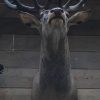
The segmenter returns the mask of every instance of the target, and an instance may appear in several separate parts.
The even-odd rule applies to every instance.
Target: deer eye
[[[47,10],[46,9],[45,14],[48,14],[49,10]]]
[[[44,10],[46,11],[41,12],[40,17],[41,19],[44,15],[48,14],[49,10]]]
[[[66,11],[66,16],[69,17],[69,13],[67,12]]]
[[[42,12],[40,15],[40,18],[42,18],[44,14]]]

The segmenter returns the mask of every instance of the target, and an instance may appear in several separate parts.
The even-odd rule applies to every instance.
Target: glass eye
[[[45,14],[48,14],[49,10],[47,10],[46,9]]]
[[[40,16],[41,19],[43,17],[43,13],[41,13]]]
[[[52,13],[56,10],[51,10],[50,13]]]
[[[66,16],[69,17],[69,13],[67,12],[66,11]]]
[[[61,13],[64,13],[63,9],[61,9]]]

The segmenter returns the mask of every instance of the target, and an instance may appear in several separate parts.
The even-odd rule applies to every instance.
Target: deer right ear
[[[70,26],[75,25],[81,24],[82,23],[86,21],[87,21],[91,14],[91,10],[87,10],[89,11],[81,11],[76,13],[69,18],[69,24]]]
[[[39,29],[41,25],[40,22],[35,16],[28,13],[22,12],[21,14],[20,12],[20,17],[23,23],[28,26],[32,28],[34,28]]]

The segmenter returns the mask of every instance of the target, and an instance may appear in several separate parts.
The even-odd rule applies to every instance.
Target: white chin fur
[[[64,23],[62,19],[52,19],[51,23],[50,24],[54,26],[60,26],[64,25]]]

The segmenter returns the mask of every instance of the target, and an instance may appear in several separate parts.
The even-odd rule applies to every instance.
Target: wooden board
[[[79,89],[78,92],[78,100],[100,100],[100,90],[98,89]]]
[[[73,52],[100,52],[100,45],[99,47],[100,43],[100,36],[69,36],[69,43],[70,51]]]
[[[19,89],[16,88],[12,88],[14,89],[10,88],[3,88],[5,89],[1,88],[0,89],[0,100],[31,100],[31,89],[23,89],[17,88]]]
[[[32,87],[32,83],[35,75],[38,71],[38,69],[29,69],[28,67],[26,68],[17,68],[5,69],[3,73],[3,74],[0,75],[0,87],[5,88],[5,87],[10,88],[31,88]]]
[[[14,51],[12,50],[19,51],[30,51],[39,52],[40,50],[41,39],[40,36],[30,35],[9,35],[5,34],[7,35],[0,35],[0,51]]]
[[[75,36],[99,36],[100,35],[99,31],[100,33],[100,29],[99,24],[100,26],[99,22],[100,24],[99,20],[90,20],[82,24],[70,27],[68,34],[68,35]]]
[[[7,8],[5,5],[6,4],[0,3],[0,17],[7,17],[5,18],[9,17],[13,17],[18,18],[19,16],[17,12]]]
[[[40,38],[39,36],[27,35],[1,35],[0,38],[0,63],[7,67],[8,68],[16,68],[20,67],[23,68],[27,68],[27,65],[30,68],[38,68],[39,59],[40,43]],[[70,36],[69,38],[69,42],[71,54],[71,60],[72,68],[92,69],[100,69],[100,45],[99,47],[100,40],[100,36]]]
[[[13,35],[0,35],[0,51],[5,51],[12,50],[13,46]]]
[[[78,89],[84,89],[82,88],[87,89],[99,89],[100,87],[100,79],[99,81],[100,77],[100,70],[87,70],[89,69],[85,70],[77,69],[75,70],[74,68],[72,71],[74,77],[75,83]]]
[[[100,45],[99,47],[100,43],[99,45],[100,41],[100,36],[69,36],[69,43],[70,51],[73,52],[100,52]],[[23,51],[33,51],[37,52],[35,51],[40,51],[41,39],[41,37],[40,36],[28,35],[14,35],[14,50]],[[3,39],[1,36],[0,41],[1,45],[0,46],[0,50],[4,50],[3,49],[2,45],[5,45],[1,43],[8,43],[9,38],[7,39],[4,35]],[[7,40],[7,41],[5,40],[6,38]],[[13,37],[12,35],[11,37]],[[2,41],[6,41],[4,42]]]
[[[27,34],[31,35],[29,34],[34,35],[36,35],[34,34],[39,35],[39,33],[35,28],[34,30],[30,28],[23,24],[19,18],[15,19],[17,18],[6,18],[8,19],[4,18],[0,18],[0,34],[23,34],[21,35],[25,34],[23,35]]]
[[[38,71],[38,69],[33,69],[25,68],[27,69],[23,68],[23,69],[18,68],[12,69],[12,68],[10,69],[5,69],[4,73],[0,75],[0,87],[5,88],[30,88],[32,87],[32,83],[35,76]],[[93,89],[100,89],[100,70],[87,70],[73,69],[72,71],[75,81],[75,83],[78,89],[84,89],[82,88],[88,89],[92,88]]]
[[[28,51],[39,52],[40,50],[41,41],[41,37],[40,36],[30,35],[0,35],[0,51],[13,51],[11,50],[20,51]],[[70,51],[73,52],[100,52],[100,45],[99,47],[100,43],[99,45],[100,41],[100,36],[69,36],[69,43]]]
[[[80,68],[87,69],[99,69],[100,67],[100,53],[96,52],[71,52],[71,62],[72,68],[79,68],[82,69]]]
[[[0,88],[0,99],[3,100],[31,100],[31,89],[21,89],[17,88],[19,89],[13,88],[15,89],[9,88],[3,88],[5,89]],[[78,89],[78,100],[100,100],[100,89]]]
[[[26,26],[22,23],[20,19],[16,18],[0,18],[0,34],[13,34],[22,35],[20,34],[25,35],[25,34],[30,35],[39,35],[39,33],[36,29],[32,29],[27,26]],[[100,33],[100,27],[99,29],[100,21],[100,20],[91,20],[87,21],[87,22],[76,26],[72,26],[69,31],[68,34],[68,35],[75,36],[92,36],[90,35],[94,36],[96,35],[100,36],[99,31]]]
[[[14,47],[15,51],[30,51],[39,52],[40,50],[40,46],[41,48],[40,44],[41,46],[41,40],[40,36],[28,35],[14,35]]]
[[[39,66],[39,57],[40,59],[39,54],[40,56],[39,52],[25,51],[27,52],[21,51],[14,51],[16,52],[12,51],[1,51],[0,54],[0,63],[7,67],[17,68],[21,67],[19,68],[28,68],[26,67],[31,68],[38,68]]]
[[[9,51],[8,52],[6,51],[2,52],[4,51],[0,51],[0,64],[2,64],[8,68],[27,68],[28,65],[28,68],[37,68],[39,67],[39,63],[40,59],[39,61],[40,56],[39,52],[25,51],[17,51],[13,52]],[[71,52],[71,58],[70,56],[71,62],[72,68],[78,69],[76,68],[85,69],[100,69],[100,53],[98,52]]]
[[[39,61],[40,56],[39,52],[25,51],[18,51],[14,52],[8,51],[8,52],[6,51],[2,52],[4,51],[0,51],[0,64],[2,64],[8,68],[20,68],[18,67],[23,68],[27,68],[28,65],[28,68],[37,68],[39,67],[39,63],[40,59]],[[76,68],[85,69],[100,69],[100,53],[92,52],[71,52],[71,62],[72,68],[78,69]]]

